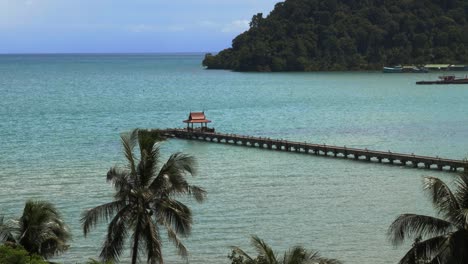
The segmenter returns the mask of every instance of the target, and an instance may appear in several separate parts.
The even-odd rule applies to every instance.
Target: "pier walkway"
[[[372,161],[381,163],[411,166],[415,168],[421,168],[454,171],[468,171],[468,160],[458,160],[436,157],[424,156],[409,154],[371,150],[366,149],[352,148],[319,144],[273,139],[265,137],[256,137],[241,135],[218,133],[204,131],[197,129],[193,130],[189,129],[164,129],[162,130],[149,130],[153,132],[158,132],[165,137],[221,143],[244,146],[262,148],[272,150],[294,152],[335,157],[350,158],[355,160]]]

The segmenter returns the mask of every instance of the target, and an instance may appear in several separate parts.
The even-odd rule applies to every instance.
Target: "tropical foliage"
[[[104,261],[118,261],[124,249],[124,244],[130,233],[132,263],[137,263],[142,251],[146,253],[146,262],[151,263],[164,263],[161,247],[161,227],[166,228],[168,238],[173,242],[182,257],[187,257],[187,249],[179,238],[180,236],[185,237],[190,234],[192,225],[192,212],[186,205],[174,199],[181,195],[187,195],[199,202],[205,201],[206,193],[202,188],[191,185],[186,181],[185,174],[195,175],[195,159],[191,156],[180,153],[172,154],[165,164],[161,164],[159,148],[153,138],[139,134],[138,129],[132,132],[121,135],[125,158],[128,163],[126,168],[112,167],[107,174],[107,181],[111,183],[115,189],[115,193],[113,201],[96,207],[83,213],[82,221],[85,237],[100,220],[110,221],[103,247],[99,257]],[[139,147],[139,160],[134,152],[137,143]]]
[[[441,218],[423,215],[411,214],[401,214],[391,225],[388,232],[389,237],[395,245],[400,245],[404,240],[411,239],[415,240],[412,247],[403,257],[400,261],[401,264],[430,263],[449,264],[468,263],[468,173],[465,173],[456,180],[456,190],[452,192],[448,185],[438,178],[432,177],[426,177],[424,181],[424,188],[429,194],[432,200],[434,206]]]
[[[318,252],[314,251],[309,251],[300,246],[295,246],[285,253],[282,257],[278,257],[277,255],[270,246],[257,236],[252,236],[251,243],[257,252],[258,256],[254,257],[249,255],[244,251],[238,247],[233,247],[232,253],[228,256],[231,260],[231,264],[341,264],[341,262],[337,260],[324,258],[320,256]]]
[[[8,243],[8,245],[0,245],[0,263],[7,264],[48,264],[48,262],[44,261],[42,257],[34,254],[29,254],[25,249],[18,245]]]
[[[384,65],[440,63],[468,63],[468,22],[468,2],[463,0],[372,0],[368,1],[344,0],[287,0],[277,4],[272,12],[265,19],[262,13],[254,15],[250,23],[250,29],[236,37],[232,42],[232,46],[215,55],[207,54],[202,64],[209,69],[230,69],[238,71],[301,71],[379,69]]]
[[[48,258],[66,251],[69,247],[67,243],[71,238],[69,230],[62,220],[61,216],[55,206],[48,202],[44,201],[38,201],[28,200],[25,205],[22,216],[17,220],[4,221],[3,216],[0,220],[0,242],[8,242],[20,245],[31,254],[36,254]]]
[[[103,262],[96,260],[92,258],[90,258],[86,264],[113,264],[113,262],[111,261],[107,261]]]

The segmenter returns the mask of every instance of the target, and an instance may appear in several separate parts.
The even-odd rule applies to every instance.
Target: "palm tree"
[[[123,251],[125,241],[131,232],[131,260],[133,264],[138,261],[140,251],[146,251],[147,263],[163,263],[161,247],[160,227],[164,227],[167,231],[168,238],[173,242],[182,257],[187,258],[187,250],[178,236],[186,237],[190,234],[192,225],[192,213],[188,207],[174,198],[183,194],[193,198],[198,202],[202,202],[206,197],[206,192],[200,187],[189,185],[185,178],[186,174],[195,175],[195,159],[191,156],[180,153],[172,154],[165,164],[160,165],[160,157],[159,148],[153,139],[145,134],[139,136],[139,132],[137,128],[130,133],[122,134],[121,138],[125,157],[128,163],[127,167],[123,169],[114,166],[107,172],[107,181],[113,184],[116,192],[113,201],[96,207],[83,213],[82,222],[85,237],[100,220],[110,221],[103,247],[99,257],[104,261],[118,261]],[[134,150],[138,142],[140,153],[140,160],[135,156]]]
[[[411,248],[403,257],[400,261],[399,264],[428,263],[436,263],[441,264],[448,263],[452,264],[463,263],[468,263],[468,172],[466,172],[455,181],[456,189],[453,193],[445,182],[435,177],[426,177],[424,180],[424,188],[429,194],[432,199],[433,206],[434,206],[441,218],[423,215],[411,214],[402,214],[391,224],[388,231],[388,235],[390,239],[395,245],[399,245],[406,239],[413,239],[414,242]]]
[[[38,201],[28,200],[25,205],[22,216],[16,220],[4,221],[3,217],[0,218],[0,241],[5,242],[15,243],[20,245],[31,254],[37,254],[47,259],[48,258],[63,252],[69,248],[67,242],[72,238],[69,230],[62,220],[61,216],[55,206],[48,202],[44,201]]]
[[[269,245],[257,236],[253,235],[251,239],[251,243],[258,253],[258,257],[252,257],[238,247],[233,247],[233,253],[229,256],[231,259],[233,264],[299,264],[341,264],[340,261],[333,259],[322,258],[317,251],[309,251],[300,246],[295,246],[288,251],[284,253],[283,257],[279,258]]]
[[[1,216],[0,219],[0,242],[4,242],[15,243],[15,240],[13,235],[14,229],[14,227],[11,222],[5,221],[4,216]]]

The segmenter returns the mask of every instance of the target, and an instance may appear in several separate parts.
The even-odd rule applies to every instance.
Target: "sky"
[[[25,53],[129,53],[152,52],[216,52],[229,47],[233,38],[248,29],[249,22],[254,14],[263,13],[265,17],[279,0],[0,0],[0,54]]]

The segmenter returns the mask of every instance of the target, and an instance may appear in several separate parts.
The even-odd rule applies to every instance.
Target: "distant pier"
[[[398,153],[387,151],[381,151],[328,145],[324,144],[317,144],[267,138],[268,137],[257,137],[241,135],[218,133],[208,129],[188,129],[175,129],[149,130],[158,133],[166,137],[191,140],[197,140],[205,142],[223,143],[226,144],[261,148],[265,149],[289,152],[293,152],[351,159],[364,161],[398,165],[401,166],[405,165],[415,168],[421,168],[450,171],[454,172],[459,171],[468,171],[468,160],[457,160],[437,157],[423,156],[411,154]]]

